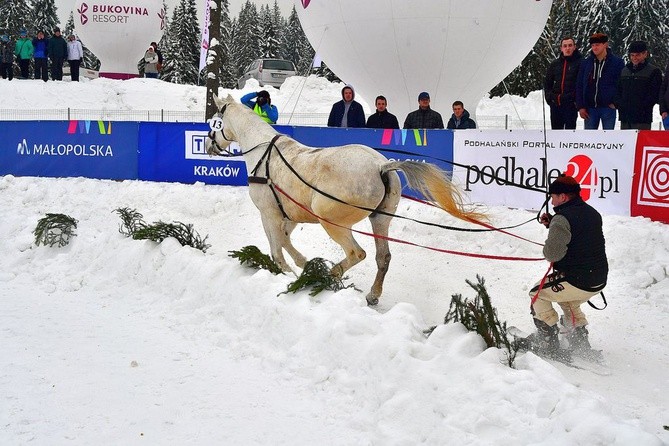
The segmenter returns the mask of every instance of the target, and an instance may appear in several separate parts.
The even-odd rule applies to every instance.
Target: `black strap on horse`
[[[278,134],[273,137],[268,146],[256,165],[251,172],[252,175],[248,175],[248,182],[256,184],[267,184],[271,191],[284,218],[290,220],[290,219],[286,212],[272,183],[271,182],[269,168],[272,148],[276,147],[275,142],[283,135]],[[265,177],[257,176],[257,172],[264,159],[265,161]]]
[[[423,225],[437,227],[443,229],[464,232],[489,232],[501,229],[509,229],[520,225],[491,229],[467,228],[462,228],[430,222],[420,220],[405,216],[392,213],[377,209],[374,209],[349,203],[339,198],[319,189],[308,182],[292,167],[284,157],[279,149],[277,149],[277,153],[281,159],[291,172],[305,185],[318,193],[339,203],[347,205],[357,209],[363,210],[369,212],[406,220],[414,222]],[[524,224],[535,219],[533,218],[521,224]]]

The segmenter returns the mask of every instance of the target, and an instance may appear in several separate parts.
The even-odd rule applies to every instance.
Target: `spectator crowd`
[[[24,28],[19,31],[19,35],[15,42],[6,34],[0,35],[0,73],[3,79],[13,80],[14,74],[14,57],[19,67],[19,79],[40,79],[46,82],[50,76],[52,80],[63,80],[63,65],[67,61],[70,68],[71,81],[79,81],[79,69],[84,57],[82,43],[73,35],[69,35],[67,41],[62,35],[59,27],[54,27],[52,36],[47,38],[44,31],[39,30],[34,38],[29,37],[28,31]],[[31,78],[31,64],[34,69]]]

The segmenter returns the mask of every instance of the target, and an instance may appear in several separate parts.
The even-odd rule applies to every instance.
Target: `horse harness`
[[[291,220],[285,211],[270,177],[269,166],[272,148],[276,147],[276,141],[283,135],[276,134],[269,143],[265,151],[254,168],[253,168],[248,177],[248,184],[267,184],[269,187],[276,201],[278,207],[285,219]],[[265,176],[258,176],[257,172],[264,160],[265,167]]]
[[[284,218],[290,220],[290,219],[285,211],[277,193],[271,181],[269,171],[269,164],[272,148],[276,147],[275,142],[283,135],[276,134],[269,143],[265,151],[254,168],[252,169],[251,173],[248,177],[248,183],[261,184],[267,184],[271,191]],[[210,130],[208,135],[210,139],[216,146],[220,152],[224,151],[216,141],[215,134],[215,130]],[[265,161],[265,176],[258,176],[257,172],[264,159]],[[227,108],[228,104],[225,104],[215,116],[222,118]],[[229,142],[233,142],[235,141],[226,137],[224,127],[219,130],[224,140]],[[259,147],[265,143],[261,143],[241,154],[243,155],[252,151]],[[228,156],[235,156],[227,149]]]

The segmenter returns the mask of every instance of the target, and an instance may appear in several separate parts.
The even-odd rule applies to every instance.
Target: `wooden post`
[[[216,106],[213,100],[213,95],[218,93],[220,82],[221,50],[220,40],[221,0],[208,0],[207,6],[209,10],[210,19],[209,24],[209,38],[207,54],[206,79],[206,103],[205,120],[209,120],[217,111]]]

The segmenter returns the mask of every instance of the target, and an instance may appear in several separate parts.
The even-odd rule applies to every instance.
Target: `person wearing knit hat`
[[[437,111],[430,109],[430,96],[428,92],[421,92],[418,97],[419,108],[406,116],[403,126],[404,129],[444,129],[444,126],[442,116]]]
[[[648,61],[648,47],[646,41],[632,41],[629,46],[628,52],[630,61],[623,69],[618,82],[615,103],[619,111],[620,129],[639,129],[650,130],[653,119],[653,107],[657,103],[662,83],[662,71]]]
[[[602,217],[593,207],[585,203],[580,196],[581,186],[573,177],[562,174],[549,185],[549,194],[555,215],[543,214],[539,220],[548,228],[548,235],[543,248],[543,255],[553,266],[553,271],[542,285],[539,280],[528,294],[534,301],[530,309],[537,331],[524,340],[531,351],[559,359],[569,359],[572,354],[587,356],[596,356],[590,345],[586,326],[588,322],[580,307],[591,297],[601,292],[606,285],[608,273],[608,263],[605,250],[605,242],[602,227]],[[558,320],[569,343],[569,349],[565,350],[560,347]],[[553,307],[553,302],[558,303],[564,314],[560,317]]]
[[[30,64],[33,57],[34,51],[32,40],[28,38],[27,29],[23,28],[20,31],[20,37],[17,39],[14,52],[18,59],[18,63],[19,65],[21,78],[25,79],[29,79]]]
[[[597,129],[601,123],[603,130],[614,130],[616,118],[615,98],[618,79],[624,66],[624,61],[609,50],[608,37],[605,33],[595,33],[590,38],[591,54],[580,64],[576,85],[576,104],[580,116],[584,121],[584,129]]]
[[[265,90],[260,90],[262,91],[248,93],[241,98],[240,102],[250,108],[266,122],[270,124],[276,124],[279,113],[277,107],[271,104],[271,100],[270,93]]]

